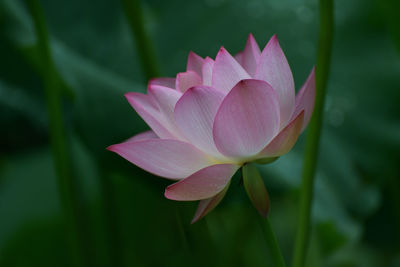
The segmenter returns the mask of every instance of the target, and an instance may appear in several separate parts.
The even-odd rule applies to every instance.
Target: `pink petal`
[[[258,80],[242,80],[236,85],[224,99],[216,115],[213,128],[213,133],[215,144],[220,152],[229,157],[247,157],[256,154],[264,148],[279,131],[279,104],[276,93],[268,83]]]
[[[184,95],[178,101],[175,108],[175,119],[178,126],[182,133],[186,138],[191,143],[206,153],[214,155],[221,155],[215,146],[213,140],[212,129],[215,115],[224,97],[222,92],[211,87],[203,86],[195,86],[186,91]]]
[[[250,34],[247,41],[245,48],[243,51],[242,59],[242,63],[241,64],[246,71],[247,71],[250,76],[254,76],[256,72],[257,66],[261,53],[260,49],[257,43],[252,34]]]
[[[207,199],[213,197],[222,191],[240,166],[231,164],[217,164],[205,168],[178,182],[167,187],[165,191],[165,197],[172,200],[189,201]]]
[[[275,157],[280,156],[289,152],[297,141],[299,135],[300,135],[305,113],[302,111],[271,141],[263,150],[259,153],[262,158],[267,157]]]
[[[133,92],[125,94],[125,96],[129,102],[142,119],[147,123],[150,127],[160,138],[175,139],[175,135],[168,128],[168,122],[165,118],[163,114],[160,113],[158,105],[155,99],[148,95],[144,94]]]
[[[229,186],[229,182],[222,191],[213,197],[212,197],[208,199],[200,200],[199,204],[193,219],[192,219],[191,223],[194,223],[199,220],[215,208],[221,201],[224,197],[227,191],[228,191]]]
[[[221,90],[228,92],[241,80],[251,78],[247,72],[243,68],[229,53],[226,49],[222,47],[217,55],[214,65],[212,79],[212,87]]]
[[[243,66],[243,51],[239,52],[234,56],[234,57],[237,61],[239,64]]]
[[[132,142],[126,142],[110,146],[107,149],[118,154],[132,163],[149,172],[162,177],[173,179],[180,179],[188,176],[205,167],[211,165],[205,154],[200,151],[190,144],[178,140],[156,139],[149,139],[147,140]]]
[[[197,73],[201,78],[202,75],[202,67],[204,59],[199,56],[195,53],[191,51],[189,53],[187,64],[187,71],[193,71]]]
[[[132,137],[125,141],[126,142],[132,142],[145,140],[152,139],[158,139],[159,137],[152,131],[146,131],[141,133],[140,133]]]
[[[243,181],[245,189],[252,203],[262,216],[267,217],[269,210],[270,206],[270,202],[269,197],[262,178],[259,173],[256,167],[252,164],[248,164],[243,166]]]
[[[214,64],[214,60],[213,60],[207,56],[204,60],[203,66],[202,67],[202,71],[203,85],[210,86],[211,86],[212,82],[212,75]]]
[[[262,52],[257,68],[257,70],[254,77],[268,82],[274,89],[277,92],[280,105],[280,127],[283,128],[287,124],[291,117],[294,109],[294,104],[295,94],[293,78],[290,67],[275,34],[270,40]]]
[[[176,84],[175,78],[166,77],[162,77],[160,78],[154,78],[149,81],[148,86],[148,87],[153,86],[161,86],[170,88],[175,89],[175,82]]]
[[[176,83],[176,89],[181,92],[183,93],[188,89],[191,87],[202,84],[202,80],[200,76],[195,72],[190,70],[190,71],[179,73],[177,74]]]
[[[173,89],[161,86],[153,86],[148,89],[148,93],[155,101],[158,105],[158,109],[164,125],[176,138],[183,140],[182,135],[179,130],[175,122],[174,113],[174,109],[177,102],[182,95],[181,93]]]
[[[305,113],[304,115],[304,119],[302,127],[301,132],[304,131],[310,120],[313,112],[315,99],[315,68],[313,68],[306,81],[298,93],[297,92],[295,103],[295,110],[293,113],[293,117],[298,115],[303,109]]]

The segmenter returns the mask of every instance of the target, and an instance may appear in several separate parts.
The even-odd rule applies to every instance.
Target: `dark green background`
[[[145,92],[146,84],[140,65],[134,39],[119,1],[105,0],[42,0],[42,5],[50,33],[53,57],[65,87],[72,91],[74,96],[65,95],[63,102],[69,145],[74,162],[75,177],[80,189],[82,217],[87,227],[86,236],[89,241],[85,251],[93,266],[272,266],[254,210],[236,176],[226,197],[212,213],[194,225],[189,224],[195,210],[195,203],[174,202],[163,198],[164,187],[170,182],[148,174],[104,148],[147,129],[146,125],[131,108],[123,96],[128,91]],[[312,235],[307,266],[378,266],[400,267],[400,56],[399,3],[395,0],[336,0],[335,5],[335,30],[331,72],[328,89],[314,198]],[[23,0],[0,0],[0,266],[69,266],[69,251],[63,236],[66,226],[63,221],[49,142],[48,126],[42,81],[44,73],[38,56],[33,22]],[[174,0],[142,0],[146,28],[154,44],[156,57],[163,76],[172,76],[185,69],[187,53],[192,50],[202,56],[215,56],[221,44],[233,54],[242,49],[251,31],[262,48],[275,32],[291,65],[297,89],[301,86],[315,62],[318,22],[318,3],[314,0],[251,0],[247,1],[209,0],[194,1]],[[273,164],[259,167],[272,200],[270,218],[286,260],[290,263],[297,222],[298,196],[304,148],[304,133],[293,150]]]

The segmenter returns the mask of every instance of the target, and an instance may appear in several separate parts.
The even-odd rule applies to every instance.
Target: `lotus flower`
[[[132,92],[125,95],[130,104],[149,126],[151,130],[137,135],[122,143],[113,145],[108,148],[141,168],[155,175],[178,181],[165,189],[165,197],[172,200],[185,201],[193,201],[200,200],[193,222],[198,220],[214,208],[223,198],[229,186],[230,181],[235,172],[245,164],[251,162],[268,162],[290,151],[309,121],[314,107],[315,89],[314,68],[296,96],[291,69],[275,35],[271,38],[262,52],[251,33],[244,49],[234,57],[222,46],[215,59],[201,57],[192,52],[189,53],[186,72],[178,73],[176,78],[157,78],[149,81],[147,94]],[[250,180],[248,186],[251,199],[262,214],[266,215],[268,209],[262,204],[257,204],[257,199],[265,204],[266,190]]]

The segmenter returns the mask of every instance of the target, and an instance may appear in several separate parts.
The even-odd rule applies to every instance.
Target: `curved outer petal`
[[[188,89],[191,87],[202,84],[202,80],[201,78],[196,72],[192,71],[188,71],[186,72],[178,73],[177,75],[176,82],[176,86],[177,90],[183,93]]]
[[[300,134],[304,119],[304,111],[303,111],[296,117],[273,139],[259,154],[261,158],[270,157],[277,157],[287,153],[290,151],[296,142]]]
[[[176,122],[180,130],[189,142],[205,152],[212,155],[221,156],[214,144],[212,130],[214,118],[221,103],[224,97],[222,92],[211,87],[203,86],[195,86],[186,91],[184,95],[179,100],[176,105],[174,114]]]
[[[214,65],[212,79],[212,87],[223,91],[228,92],[241,80],[251,78],[247,72],[243,68],[229,53],[226,49],[222,47],[217,55]]]
[[[293,114],[293,116],[297,116],[303,109],[305,113],[304,116],[304,121],[302,127],[301,132],[304,131],[310,120],[313,112],[315,100],[315,68],[313,68],[306,81],[298,93],[297,92],[295,103],[295,110]]]
[[[191,223],[194,223],[199,220],[211,211],[219,204],[226,194],[227,190],[228,192],[230,182],[228,182],[228,183],[222,191],[213,197],[207,199],[201,200],[200,201],[197,209],[193,219],[192,219]]]
[[[187,67],[187,71],[193,71],[197,73],[201,78],[202,75],[202,67],[204,60],[204,59],[199,56],[195,53],[191,51],[190,51],[188,56]]]
[[[212,76],[214,64],[214,59],[213,61],[210,57],[206,57],[204,60],[204,62],[202,68],[202,74],[203,82],[202,80],[203,85],[210,86],[211,86],[212,82]]]
[[[148,88],[152,86],[161,86],[170,88],[175,89],[176,78],[164,77],[160,77],[162,78],[154,78],[150,80],[148,84]]]
[[[159,138],[154,132],[150,130],[151,131],[146,131],[138,134],[126,140],[125,142],[132,142],[145,140],[152,139],[157,139]]]
[[[281,128],[285,127],[292,115],[294,108],[295,94],[293,78],[290,67],[277,39],[276,35],[274,35],[263,50],[258,64],[256,73],[254,77],[268,82],[274,89],[277,92],[280,105],[280,116],[281,120],[280,125]]]
[[[229,182],[231,178],[240,167],[241,166],[230,164],[217,164],[205,168],[178,182],[171,185],[166,188],[165,193],[165,197],[172,200],[189,201],[207,199],[213,197],[217,194],[221,192]]]
[[[261,53],[260,49],[253,35],[251,34],[250,33],[245,47],[242,53],[241,64],[246,71],[247,71],[250,76],[254,76],[256,72],[257,66]]]
[[[168,129],[168,123],[165,119],[163,114],[160,113],[158,105],[155,99],[148,95],[143,94],[134,92],[124,94],[128,101],[140,116],[160,138],[172,139],[176,138],[174,134]]]
[[[213,128],[213,133],[215,144],[220,152],[229,157],[248,157],[256,154],[262,150],[279,131],[279,104],[276,93],[268,83],[258,80],[243,80],[238,83],[224,99],[216,115]]]
[[[107,149],[116,153],[123,157],[132,163],[149,172],[162,177],[173,179],[181,179],[188,176],[205,167],[211,165],[209,160],[206,155],[190,144],[178,140],[156,139],[150,139],[146,140],[133,142],[126,142],[110,146]]]

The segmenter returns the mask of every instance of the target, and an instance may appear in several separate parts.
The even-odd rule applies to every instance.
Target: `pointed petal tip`
[[[222,54],[229,53],[225,47],[223,46],[221,46],[217,54],[216,58]]]
[[[193,218],[191,222],[192,224],[197,221],[204,217],[217,207],[221,201],[222,201],[226,194],[228,190],[229,186],[229,182],[222,191],[214,196],[208,199],[201,200],[198,205],[198,207]]]
[[[274,45],[278,45],[280,47],[279,41],[277,35],[278,34],[274,34],[270,39],[264,49],[264,50],[269,46]]]
[[[132,100],[134,100],[135,96],[142,95],[146,95],[141,93],[135,92],[128,92],[124,94],[124,96],[128,101],[129,102]]]
[[[249,33],[248,37],[248,41],[255,42],[256,42],[256,40],[253,34],[254,33]]]
[[[113,145],[109,145],[111,146],[106,147],[106,150],[113,152],[116,152],[116,146],[118,145],[115,144]]]
[[[204,59],[196,53],[194,51],[190,50],[188,54],[188,58],[191,57],[199,58]]]
[[[164,197],[170,200],[179,201],[184,201],[186,200],[180,197],[178,196],[180,195],[174,194],[174,185],[177,183],[173,183],[175,184],[172,184],[166,187],[164,193]]]
[[[207,214],[203,213],[198,214],[196,213],[192,219],[191,222],[191,224],[193,224],[197,222],[201,219]]]
[[[124,94],[124,97],[127,98],[131,96],[134,92],[128,92]]]
[[[175,199],[174,199],[172,195],[170,193],[169,187],[171,187],[171,185],[167,187],[166,186],[164,193],[164,197],[171,200],[177,200]]]
[[[191,221],[191,224],[193,224],[197,222],[197,221],[201,219],[202,218],[198,218],[194,217]]]

